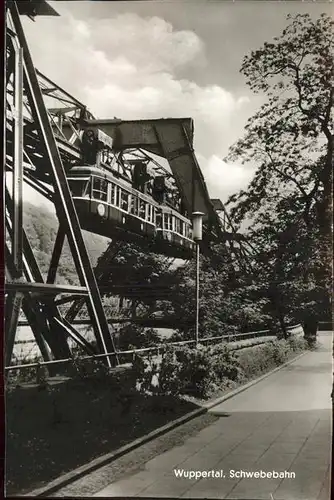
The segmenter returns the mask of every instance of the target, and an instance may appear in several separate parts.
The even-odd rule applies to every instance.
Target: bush
[[[6,382],[6,386],[11,388],[19,386],[26,383],[31,383],[43,386],[46,384],[49,375],[47,367],[43,365],[39,365],[42,360],[40,356],[36,355],[31,357],[29,356],[24,357],[19,360],[18,359],[14,359],[13,365],[25,365],[38,363],[37,367],[30,367],[14,370],[7,372],[5,378]]]
[[[134,356],[131,373],[131,377],[134,383],[135,388],[141,391],[145,392],[149,392],[153,390],[153,386],[152,381],[153,378],[155,365],[152,363],[150,358],[145,358],[139,354],[135,354]]]
[[[288,360],[291,353],[308,349],[307,342],[300,338],[292,337],[287,340],[277,340],[258,346],[254,347],[250,350],[239,353],[238,358],[245,379],[250,379],[262,373],[282,364]]]
[[[146,329],[137,325],[133,324],[129,324],[122,327],[118,332],[118,346],[119,350],[126,350],[136,348],[142,348],[151,347],[155,346],[161,342],[160,338],[157,331],[152,328]]]
[[[307,343],[301,339],[291,337],[288,341],[282,340],[277,340],[242,351],[233,351],[225,344],[207,347],[191,348],[187,346],[166,346],[163,350],[161,360],[136,356],[132,368],[133,378],[136,382],[137,388],[144,392],[162,395],[188,395],[204,399],[219,389],[223,389],[233,383],[254,378],[262,373],[282,364],[288,360],[290,353],[307,348]]]
[[[269,364],[272,364],[278,366],[284,363],[288,358],[289,351],[289,347],[287,342],[283,340],[274,340],[276,341],[269,342],[263,345],[263,349],[264,355],[267,359]]]
[[[308,348],[308,344],[306,340],[304,338],[300,337],[293,336],[289,338],[288,341],[289,346],[292,351],[296,352],[304,350]]]
[[[161,363],[159,369],[158,376],[159,392],[164,394],[168,394],[175,395],[182,393],[184,388],[185,382],[182,377],[182,363],[178,360],[176,351],[173,347],[167,346],[165,350],[163,351]]]
[[[179,376],[183,383],[183,393],[195,396],[206,397],[212,390],[215,385],[217,378],[214,367],[214,362],[212,357],[210,354],[210,348],[200,346],[197,348],[179,347],[176,352],[176,359],[181,363],[181,368]]]
[[[225,344],[220,344],[210,348],[210,356],[212,357],[214,368],[215,373],[219,381],[229,380],[236,381],[241,377],[242,373],[236,354]]]
[[[136,356],[133,366],[133,376],[140,390],[151,393],[171,395],[189,395],[202,398],[208,397],[213,391],[231,381],[235,381],[240,378],[241,372],[237,359],[233,352],[225,346],[204,347],[192,348],[185,346],[166,346],[162,354],[161,363],[153,362],[140,356]]]
[[[94,358],[86,359],[82,358],[79,354],[74,354],[69,368],[72,373],[72,378],[78,380],[85,380],[102,384],[108,384],[112,373],[110,369],[103,359],[92,359]]]

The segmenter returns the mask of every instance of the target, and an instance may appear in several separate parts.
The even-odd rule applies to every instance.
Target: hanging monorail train
[[[72,194],[73,200],[83,229],[111,238],[120,237],[125,240],[135,240],[139,238],[149,238],[151,251],[185,259],[192,257],[195,246],[192,236],[191,221],[167,204],[161,203],[163,186],[159,188],[159,178],[155,178],[155,195],[151,196],[132,187],[130,183],[114,175],[95,166],[75,166],[68,171],[67,178]]]

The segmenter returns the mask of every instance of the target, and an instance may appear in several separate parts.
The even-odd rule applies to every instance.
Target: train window
[[[81,197],[85,195],[87,184],[87,180],[83,180],[77,179],[79,180],[70,179],[72,180],[68,180],[69,185],[72,195],[73,196],[77,197]]]
[[[157,212],[156,215],[156,224],[157,228],[161,228],[162,226],[162,216],[160,212]]]
[[[164,219],[163,224],[164,222],[164,229],[167,230],[172,230],[172,215],[170,214],[164,214]]]
[[[180,221],[180,231],[179,231],[181,235],[185,236],[185,224],[184,222],[180,220],[179,223]]]
[[[175,229],[174,229],[176,233],[181,234],[181,223],[180,219],[179,219],[175,217]]]
[[[82,192],[82,196],[85,198],[90,198],[91,196],[91,180],[89,181],[84,181],[84,184]]]
[[[140,199],[139,200],[139,217],[143,219],[145,219],[146,211],[146,204],[144,200]]]
[[[123,210],[128,212],[129,210],[129,193],[123,190],[121,190],[120,193],[120,208]]]
[[[151,222],[151,208],[152,208],[150,204],[146,204],[146,214],[145,219],[149,222]]]
[[[169,230],[174,230],[174,217],[170,214],[168,219],[169,221]]]
[[[120,202],[121,190],[119,186],[115,185],[115,206],[120,207]]]
[[[107,201],[108,193],[108,182],[104,179],[97,177],[93,177],[93,195],[92,193],[93,198],[104,201]]]
[[[146,219],[148,222],[153,222],[154,224],[154,207],[152,205],[148,204],[147,203],[146,208],[147,212]]]
[[[138,215],[138,197],[137,197],[133,195],[131,197],[130,209],[130,213],[132,213],[134,215]]]
[[[109,187],[108,185],[109,190],[108,201],[113,205],[115,205],[115,185],[113,183],[109,183]]]

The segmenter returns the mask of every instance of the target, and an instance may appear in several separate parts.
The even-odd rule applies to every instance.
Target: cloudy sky
[[[35,22],[23,18],[25,31],[36,67],[88,106],[95,116],[102,118],[140,119],[191,116],[195,121],[195,143],[196,153],[205,177],[211,197],[218,197],[225,201],[230,194],[247,185],[253,173],[252,168],[234,164],[227,164],[221,159],[227,154],[229,146],[242,134],[246,121],[263,102],[263,97],[252,95],[239,71],[243,56],[281,33],[285,26],[287,13],[309,12],[316,19],[322,12],[333,13],[333,4],[329,2],[309,2],[295,1],[276,2],[252,1],[192,0],[128,1],[59,1],[49,2],[59,13],[60,17],[38,17]]]

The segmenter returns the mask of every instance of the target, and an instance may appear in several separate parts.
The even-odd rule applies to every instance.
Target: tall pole
[[[199,307],[200,303],[199,298],[200,295],[199,290],[199,276],[200,264],[199,260],[200,254],[200,247],[199,243],[202,239],[202,228],[203,212],[193,212],[192,216],[193,226],[193,238],[195,242],[196,246],[196,275],[195,298],[196,307],[195,318],[195,335],[196,347],[198,347],[199,341]]]
[[[17,277],[22,277],[22,248],[23,244],[22,227],[23,206],[22,197],[23,193],[22,189],[23,175],[23,49],[20,47],[15,47],[15,70],[14,83],[15,87],[14,106],[15,111],[14,122],[14,148],[12,188],[13,206],[13,223],[12,227],[13,231],[12,251],[14,263],[16,269]]]
[[[199,305],[200,305],[199,301],[200,297],[199,290],[199,274],[200,266],[199,262],[200,252],[200,246],[198,241],[196,241],[196,306],[195,327],[195,331],[196,347],[198,347],[199,339]]]

